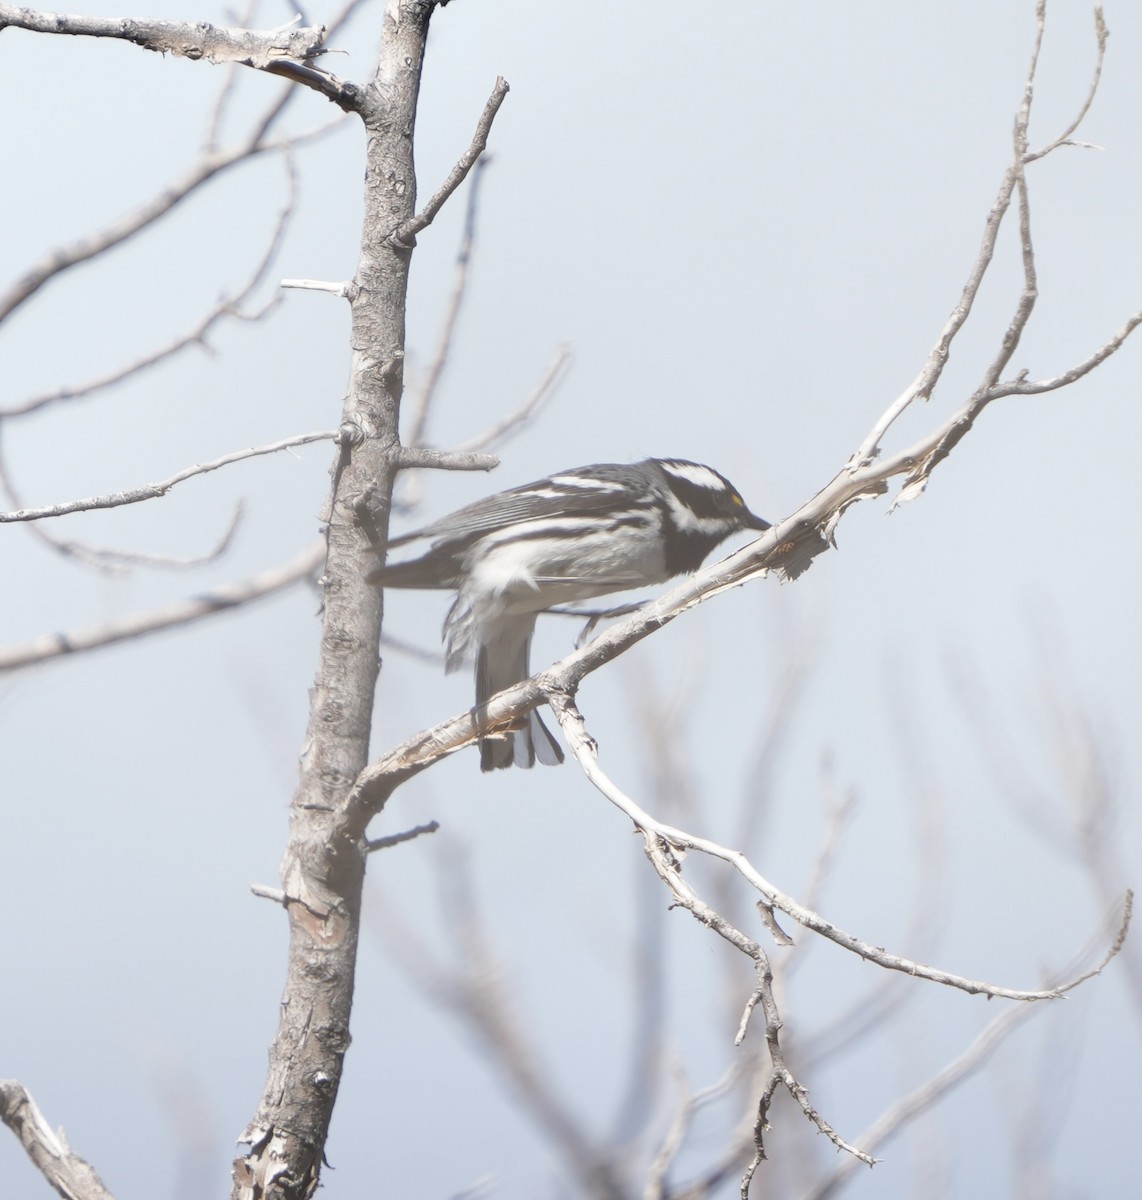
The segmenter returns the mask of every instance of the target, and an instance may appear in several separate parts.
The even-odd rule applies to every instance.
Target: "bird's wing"
[[[612,510],[618,497],[630,489],[622,479],[614,477],[612,464],[601,464],[592,467],[576,469],[496,494],[464,507],[418,530],[390,540],[389,548],[420,539],[432,539],[436,544],[459,543],[466,545],[485,535],[520,523],[554,517],[591,515]]]

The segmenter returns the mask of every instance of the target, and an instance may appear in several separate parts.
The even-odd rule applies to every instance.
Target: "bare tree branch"
[[[571,361],[570,348],[562,344],[556,350],[532,392],[518,408],[476,437],[455,447],[457,452],[481,450],[490,447],[499,447],[510,437],[517,433],[532,420],[546,403],[562,380]]]
[[[240,74],[240,66],[233,62],[228,68],[223,81],[219,89],[207,124],[207,128],[201,148],[206,151],[217,149],[220,142],[222,125],[237,87]],[[232,18],[240,28],[247,29],[253,24],[259,7],[259,0],[247,0],[241,12],[232,14]]]
[[[1096,30],[1098,55],[1088,95],[1076,119],[1059,138],[1034,154],[1028,152],[1027,135],[1033,99],[1033,89],[1045,28],[1045,0],[1037,4],[1037,31],[1015,129],[1016,152],[989,213],[981,247],[961,295],[918,377],[882,415],[849,461],[853,470],[867,465],[880,453],[880,443],[890,427],[915,401],[929,399],[943,373],[953,341],[967,321],[992,259],[1000,230],[1016,189],[1020,188],[1024,236],[1021,240],[1026,270],[1030,247],[1026,208],[1025,167],[1067,142],[1088,112],[1099,84],[1107,34],[1100,7],[1096,6]],[[922,487],[933,467],[969,429],[975,417],[989,401],[1010,391],[991,391],[1019,341],[1035,301],[1033,270],[1004,339],[1005,353],[997,359],[982,386],[954,420],[939,457],[934,449],[923,456],[919,470],[910,477],[901,499],[911,498]],[[1104,347],[1103,359],[1118,346]],[[1087,372],[1079,371],[1071,381]],[[959,434],[950,441],[953,431]]]
[[[82,653],[151,634],[235,609],[274,594],[297,583],[313,573],[320,565],[324,551],[319,544],[309,548],[288,562],[238,582],[211,589],[197,596],[164,607],[88,628],[45,635],[27,642],[0,649],[0,672],[22,668],[66,655]]]
[[[467,471],[491,471],[499,465],[499,459],[496,455],[458,451],[444,451],[412,446],[402,446],[397,454],[400,469],[421,468]]]
[[[204,154],[194,166],[170,183],[164,191],[98,232],[85,236],[70,245],[56,248],[32,267],[4,294],[0,294],[0,322],[5,319],[47,283],[74,266],[87,261],[120,244],[158,220],[193,192],[222,172],[271,149],[270,145],[247,141],[223,150]]]
[[[215,561],[224,554],[230,545],[244,513],[244,504],[239,500],[225,530],[212,549],[200,555],[179,557],[93,545],[88,542],[59,536],[47,528],[31,523],[26,525],[27,531],[52,550],[68,558],[107,573],[115,573],[133,566],[142,566],[181,569],[203,565]],[[18,511],[33,511],[24,507],[9,473],[4,456],[0,452],[0,488],[7,494],[8,502],[16,506]],[[0,514],[0,524],[11,514]],[[54,515],[42,511],[40,515]]]
[[[771,904],[799,923],[869,961],[885,968],[975,994],[1025,1001],[1056,999],[1099,972],[1102,968],[1079,975],[1047,990],[1019,990],[958,976],[887,952],[847,933],[779,891],[763,877],[741,853],[659,822],[616,786],[600,769],[593,746],[577,707],[565,696],[554,692],[549,701],[587,778],[606,798],[628,816],[643,835],[669,846],[677,855],[693,849],[727,863]],[[1119,938],[1109,950],[1107,961],[1119,952],[1133,909],[1129,892],[1123,903]],[[686,907],[692,891],[687,884],[680,893],[681,878],[668,881],[679,903]]]
[[[1093,12],[1097,46],[1097,58],[1087,95],[1076,116],[1064,131],[1038,151],[1025,153],[1024,162],[1028,164],[1044,157],[1062,146],[1074,145],[1071,139],[1088,114],[1098,90],[1104,63],[1108,34],[1101,4],[1096,4]],[[1037,0],[1037,22],[1038,36],[1036,46],[1036,56],[1045,29],[1046,9],[1046,0]]]
[[[210,549],[196,555],[173,555],[97,545],[87,542],[58,536],[48,528],[37,525],[27,525],[26,529],[51,549],[65,557],[109,575],[116,575],[137,567],[184,570],[196,568],[216,562],[228,551],[245,515],[245,501],[239,500],[235,505],[228,524]]]
[[[698,1110],[728,1094],[741,1076],[742,1064],[741,1059],[730,1066],[718,1082],[692,1094],[680,1066],[676,1067],[676,1080],[679,1093],[679,1101],[667,1131],[648,1169],[641,1200],[680,1200],[680,1196],[688,1194],[702,1196],[730,1173],[741,1168],[750,1153],[746,1145],[734,1145],[726,1156],[726,1160],[705,1173],[698,1188],[687,1188],[683,1193],[668,1184],[668,1174],[684,1144]]]
[[[91,1165],[71,1151],[62,1132],[53,1130],[26,1089],[17,1080],[0,1080],[0,1117],[19,1139],[29,1157],[45,1179],[64,1200],[114,1200]]]
[[[179,484],[193,477],[211,472],[241,461],[320,441],[329,441],[338,439],[338,431],[320,431],[290,437],[265,445],[232,452],[210,461],[185,468],[165,480],[118,492],[34,508],[21,508],[8,512],[0,512],[0,523],[27,522],[82,512],[119,507],[162,497]]]
[[[281,279],[280,286],[283,288],[320,291],[336,295],[346,299],[351,298],[352,284],[348,281],[325,281],[309,279],[290,279]]]
[[[324,52],[325,26],[301,27],[300,17],[273,30],[258,31],[220,27],[204,22],[180,22],[150,19],[106,18],[47,13],[0,3],[0,32],[9,27],[40,33],[125,40],[152,51],[216,63],[234,63],[283,76],[317,90],[348,111],[356,105],[358,88],[314,67],[311,63]]]
[[[91,259],[122,243],[163,217],[194,191],[229,169],[263,154],[287,151],[323,136],[340,125],[340,120],[301,134],[270,140],[267,135],[295,93],[293,88],[284,88],[282,94],[266,109],[246,138],[227,149],[204,152],[193,166],[176,178],[161,192],[103,229],[79,239],[68,246],[57,247],[35,264],[5,293],[0,293],[0,323],[46,284],[67,270]]]
[[[779,1037],[782,1023],[772,989],[773,977],[768,957],[762,947],[707,904],[681,875],[681,861],[688,849],[698,849],[711,854],[714,843],[699,844],[700,839],[675,837],[676,831],[652,819],[621,792],[599,768],[595,743],[587,732],[581,713],[568,696],[551,696],[551,703],[572,751],[588,779],[604,796],[630,817],[644,838],[644,849],[651,864],[672,893],[675,903],[690,912],[698,922],[712,930],[753,961],[757,983],[747,1005],[738,1041],[744,1037],[744,1026],[749,1014],[760,1006],[765,1016],[765,1036],[771,1064],[771,1076],[760,1101],[755,1132],[755,1157],[743,1178],[742,1195],[748,1194],[749,1180],[764,1155],[762,1140],[769,1104],[778,1085],[788,1091],[810,1121],[838,1147],[872,1166],[873,1159],[843,1139],[808,1102],[808,1092],[787,1067]],[[731,861],[744,858],[718,846],[719,856]]]
[[[456,256],[453,285],[435,352],[423,381],[406,403],[406,408],[410,413],[409,432],[404,441],[407,446],[417,447],[424,446],[431,406],[448,360],[460,312],[466,295],[472,253],[475,241],[480,186],[491,158],[485,154],[477,160],[469,189],[461,243]]]
[[[502,77],[498,77],[478,123],[472,141],[445,181],[420,212],[397,227],[390,236],[396,244],[407,247],[414,243],[416,235],[432,223],[445,203],[460,185],[486,148],[492,124],[509,90],[509,85]]]
[[[918,1116],[931,1108],[945,1095],[982,1066],[1011,1033],[1038,1010],[1032,1006],[1017,1006],[1006,1011],[987,1025],[968,1048],[940,1071],[890,1107],[875,1123],[862,1133],[858,1141],[871,1149],[879,1149]],[[1118,927],[1110,948],[1098,964],[1078,977],[1084,980],[1100,973],[1123,946],[1132,908],[1132,893],[1127,893],[1123,916],[1119,918],[1116,904],[1105,922],[1111,930],[1118,921]],[[842,1161],[827,1177],[816,1185],[804,1196],[803,1200],[823,1200],[834,1195],[853,1173],[856,1164]],[[1062,978],[1080,970],[1083,961],[1088,961],[1091,950],[1087,948],[1074,958],[1058,977]]]
[[[681,877],[681,861],[687,851],[695,849],[729,863],[776,907],[842,946],[883,967],[973,993],[1024,1001],[1056,998],[1098,974],[1121,951],[1129,926],[1134,898],[1129,891],[1124,898],[1117,933],[1099,964],[1044,990],[1018,991],[967,979],[903,959],[860,941],[776,892],[739,853],[659,823],[620,790],[600,769],[595,745],[575,704],[566,695],[552,694],[549,699],[571,749],[590,782],[631,819],[644,838],[648,858],[673,895],[675,902],[753,961],[758,983],[746,1006],[737,1040],[741,1042],[750,1014],[760,1005],[766,1019],[766,1041],[771,1063],[771,1078],[762,1093],[755,1130],[755,1155],[743,1179],[742,1194],[747,1196],[751,1179],[765,1155],[762,1137],[772,1096],[778,1086],[786,1088],[810,1121],[839,1147],[871,1167],[874,1159],[840,1137],[808,1102],[808,1093],[786,1066],[778,1035],[782,1024],[772,992],[773,979],[768,959],[761,947],[703,901],[693,887]]]
[[[440,827],[438,822],[434,820],[417,826],[403,832],[374,839],[368,839],[365,843],[366,849],[370,852],[391,848],[415,839],[421,836],[437,832]]]
[[[504,971],[494,958],[472,889],[466,858],[447,843],[440,848],[446,855],[439,877],[445,921],[454,935],[454,952],[449,954],[447,968],[432,962],[421,940],[405,932],[396,912],[384,924],[385,940],[407,972],[427,994],[460,1016],[476,1033],[486,1051],[519,1099],[521,1111],[543,1132],[564,1163],[568,1174],[577,1180],[590,1200],[628,1200],[620,1178],[621,1159],[588,1131],[563,1096],[529,1041],[504,985]]]
[[[205,22],[181,22],[145,19],[107,18],[47,13],[0,3],[0,32],[9,27],[47,34],[114,38],[132,42],[148,50],[216,63],[235,62],[261,69],[283,57],[303,62],[323,53],[325,26],[301,27],[299,17],[270,31],[256,31],[215,26]]]
[[[282,299],[278,295],[255,311],[247,312],[243,307],[264,280],[277,255],[294,212],[298,196],[298,178],[293,156],[287,147],[284,153],[290,187],[287,202],[281,211],[265,252],[242,289],[232,297],[223,296],[209,313],[189,331],[177,337],[166,345],[108,374],[75,386],[36,396],[0,412],[0,418],[22,416],[58,402],[84,398],[117,385],[138,374],[171,358],[190,346],[207,346],[207,337],[216,325],[227,319],[248,322],[261,321],[277,307]]]

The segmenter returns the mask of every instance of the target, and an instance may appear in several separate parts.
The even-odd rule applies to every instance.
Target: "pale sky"
[[[790,513],[822,487],[921,367],[966,278],[1004,168],[1034,30],[1032,1],[691,4],[455,0],[434,17],[417,140],[421,195],[431,194],[466,145],[497,74],[512,88],[493,130],[468,302],[429,432],[437,446],[464,443],[523,401],[559,344],[570,345],[574,367],[540,419],[504,448],[496,475],[425,477],[416,521],[559,468],[665,453],[712,463],[770,520]],[[833,551],[793,586],[760,580],[692,612],[586,683],[580,699],[606,769],[647,807],[696,832],[734,843],[751,808],[757,835],[744,849],[773,883],[802,899],[826,828],[821,775],[857,799],[817,908],[866,941],[1010,987],[1036,987],[1096,932],[1108,894],[1142,882],[1139,571],[1131,521],[1140,434],[1140,341],[1070,390],[993,404],[913,504],[866,501],[843,517]],[[165,636],[0,679],[3,790],[0,1076],[19,1077],[119,1198],[225,1195],[234,1142],[258,1102],[284,972],[285,918],[248,887],[275,884],[317,647],[316,596],[302,591]],[[696,1090],[726,1070],[751,970],[667,901],[627,824],[572,766],[481,776],[473,749],[402,788],[375,827],[378,835],[436,818],[443,830],[372,861],[350,1054],[328,1149],[325,1196],[448,1198],[490,1176],[503,1199],[576,1195],[560,1163],[466,1029],[413,982],[393,948],[416,936],[439,967],[458,960],[441,884],[466,869],[519,1029],[585,1128],[602,1138],[621,1129],[639,990],[653,986],[665,1014],[656,1136],[666,1128],[676,1059]],[[1032,1021],[983,1070],[848,1184],[851,1198],[1013,1194],[1017,1140],[1068,1196],[1124,1196],[1135,1183],[1142,1012],[1124,961]],[[347,372],[345,305],[329,295],[292,291],[266,324],[225,326],[211,344],[110,394],[3,424],[3,455],[28,504],[137,486],[230,451],[336,425]],[[120,45],[6,32],[0,38],[2,288],[50,248],[101,226],[161,188],[194,157],[225,71]],[[3,329],[0,407],[115,367],[182,331],[253,269],[286,195],[281,161],[244,166],[112,258],[56,281]],[[120,547],[189,557],[217,541],[239,496],[247,510],[233,550],[210,568],[100,576],[46,550],[19,527],[2,529],[2,643],[127,615],[275,565],[316,537],[331,451],[320,444],[189,482],[161,502],[58,522],[56,533]],[[1111,0],[1104,83],[1079,138],[1030,173],[1041,296],[1013,368],[1051,377],[1085,358],[1142,305],[1142,9]],[[823,1032],[881,981],[877,969],[818,943],[782,996],[788,1037],[814,1105],[848,1139],[967,1047],[1000,1005],[901,978],[888,1026],[848,1051],[813,1061]],[[362,137],[350,125],[299,154],[301,205],[271,277],[349,278],[358,236]],[[886,440],[903,447],[961,404],[994,354],[1020,288],[1012,228],[939,392]],[[1031,141],[1052,139],[1083,102],[1095,54],[1089,6],[1052,2]],[[378,697],[375,752],[471,704],[470,679],[392,651]],[[464,194],[418,240],[409,307],[412,373],[430,357],[450,286]],[[758,1195],[802,1196],[838,1159],[782,1098]],[[1094,748],[1119,811],[1109,841],[1115,857],[1091,878],[1071,813]],[[652,697],[685,710],[671,735],[694,805],[679,812],[651,768],[645,724]],[[410,594],[388,604],[389,633],[433,650],[448,598]],[[381,7],[369,5],[334,43],[341,77],[367,78]],[[717,1106],[697,1122],[678,1179],[717,1157],[734,1115]],[[47,1193],[11,1135],[0,1138],[0,1191],[17,1198]],[[140,3],[71,11],[226,21],[224,10]],[[224,139],[282,83],[245,72]],[[535,668],[568,652],[577,627],[550,617],[536,640]],[[336,114],[308,91],[294,99],[288,128],[312,129]],[[763,773],[756,755],[776,703],[785,722]],[[661,939],[665,977],[650,985],[636,954]],[[734,901],[753,936],[766,937],[743,888]],[[721,876],[688,861],[687,877],[712,890]]]

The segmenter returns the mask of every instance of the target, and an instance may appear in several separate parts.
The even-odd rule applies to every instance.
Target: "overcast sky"
[[[770,520],[792,512],[825,484],[920,367],[964,284],[1005,166],[1035,25],[1032,0],[688,4],[458,0],[435,14],[417,129],[421,194],[430,194],[466,145],[497,74],[512,85],[492,135],[468,302],[429,432],[441,447],[467,441],[521,403],[560,344],[574,365],[541,419],[505,447],[495,476],[426,477],[408,527],[476,497],[569,466],[667,453],[712,463]],[[586,683],[580,698],[606,769],[648,808],[711,837],[735,842],[752,811],[751,859],[777,887],[803,897],[827,824],[823,792],[857,797],[818,908],[866,941],[1011,987],[1035,987],[1095,934],[1109,895],[1142,881],[1142,698],[1135,509],[1142,343],[1133,344],[1069,390],[993,404],[914,504],[862,503],[844,516],[831,552],[794,585],[758,581],[695,610]],[[176,633],[0,679],[1,1076],[19,1077],[120,1198],[224,1195],[233,1146],[259,1096],[284,973],[285,919],[247,886],[275,883],[317,651],[316,597],[302,590]],[[720,1078],[752,975],[683,912],[671,912],[627,824],[572,767],[481,776],[469,750],[399,791],[376,833],[438,818],[443,830],[372,862],[351,1051],[328,1150],[325,1195],[446,1198],[489,1176],[501,1198],[573,1195],[561,1165],[468,1031],[411,980],[395,949],[419,942],[441,969],[459,958],[442,882],[467,875],[518,1024],[572,1110],[600,1138],[620,1130],[633,1030],[648,983],[635,951],[662,939],[665,1089],[676,1058],[694,1089]],[[336,426],[347,373],[345,304],[325,294],[292,291],[264,325],[229,324],[211,344],[110,394],[4,424],[2,451],[24,500],[35,505],[135,486],[238,448]],[[126,46],[5,31],[0,38],[0,288],[53,247],[97,229],[161,189],[196,155],[226,71]],[[1135,1184],[1142,1013],[1122,960],[1063,1004],[1034,1017],[986,1069],[849,1185],[851,1197],[1012,1195],[1018,1144],[1068,1196],[1126,1195]],[[0,406],[113,369],[181,332],[257,263],[288,189],[282,161],[246,165],[105,261],[54,282],[0,333]],[[243,496],[247,509],[232,551],[210,568],[103,576],[61,558],[13,525],[0,530],[0,638],[6,644],[143,610],[282,562],[316,537],[331,452],[320,444],[190,482],[160,502],[58,523],[57,532],[103,544],[188,557],[210,549]],[[1030,176],[1041,297],[1012,368],[1052,377],[1091,354],[1142,304],[1142,8],[1111,0],[1105,79],[1076,147],[1036,164]],[[819,1034],[878,983],[877,970],[827,943],[813,946],[782,1000],[813,1102],[844,1137],[855,1138],[897,1098],[957,1056],[1000,1006],[905,979],[887,1028],[845,1053],[812,1062]],[[351,277],[360,219],[361,133],[350,122],[300,154],[301,202],[271,279]],[[1019,293],[1018,249],[1012,228],[938,394],[887,439],[906,446],[962,403],[994,354]],[[1053,139],[1085,97],[1096,51],[1089,5],[1053,0],[1037,89],[1031,142]],[[472,703],[468,677],[391,651],[380,683],[375,751]],[[419,239],[410,298],[410,378],[430,358],[450,287],[464,195]],[[798,1196],[838,1160],[783,1098],[773,1119],[772,1194]],[[1086,868],[1073,806],[1100,770],[1115,808],[1110,861]],[[406,595],[387,606],[393,636],[435,650],[447,597]],[[367,79],[381,11],[374,2],[337,39],[332,71]],[[0,1139],[0,1191],[19,1198],[47,1193],[12,1137]],[[232,140],[282,83],[246,71],[222,133]],[[715,1158],[733,1118],[718,1108],[697,1125],[680,1174]],[[225,10],[138,3],[71,11],[227,21]],[[678,755],[667,773],[690,797],[680,813],[656,773],[648,717]],[[575,627],[551,618],[536,640],[536,667],[569,651]],[[313,129],[336,114],[308,91],[294,99],[288,128]],[[776,710],[784,723],[762,770],[757,751]]]

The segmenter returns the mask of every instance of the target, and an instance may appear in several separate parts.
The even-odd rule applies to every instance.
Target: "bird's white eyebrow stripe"
[[[711,468],[698,464],[669,460],[664,460],[661,465],[666,472],[697,486],[720,491],[726,489],[726,484],[723,478]]]

